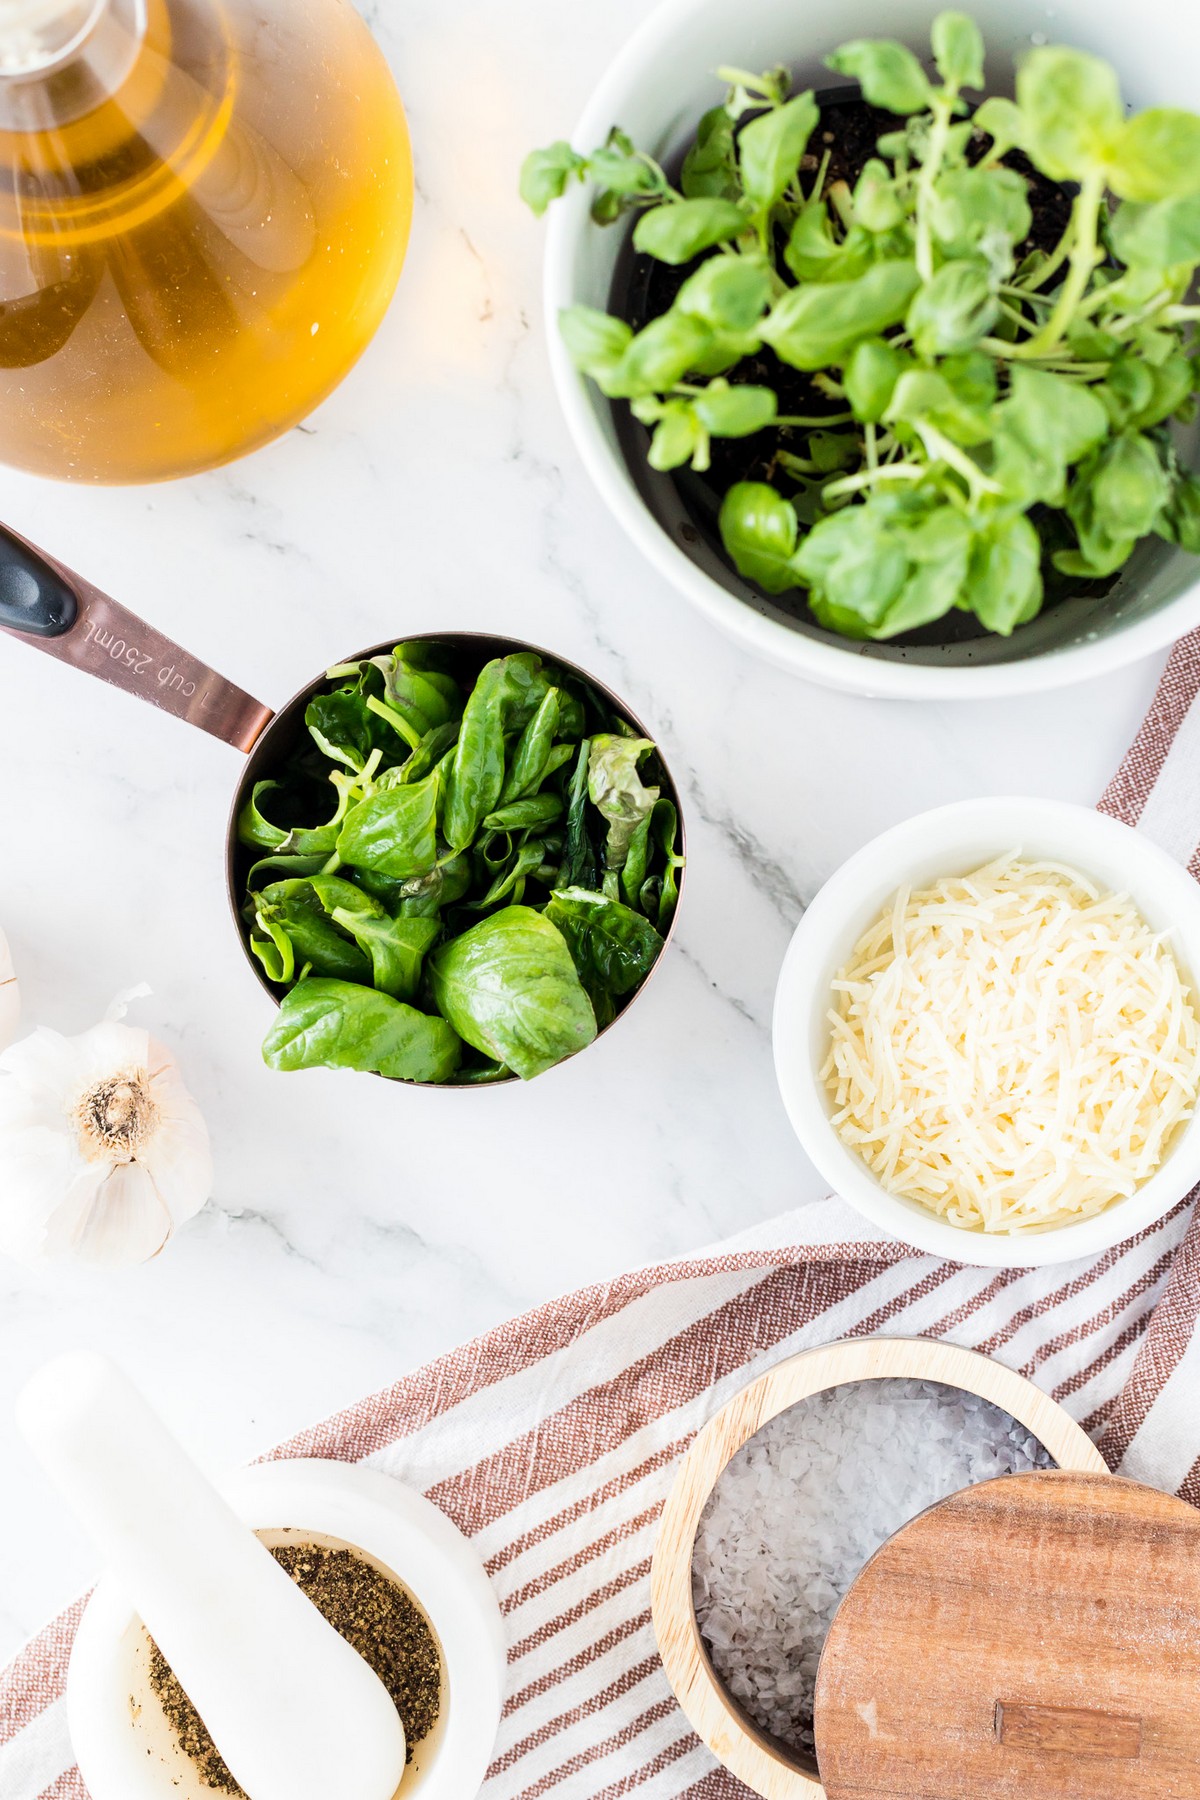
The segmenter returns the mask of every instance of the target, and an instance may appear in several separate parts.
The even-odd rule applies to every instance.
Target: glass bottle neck
[[[137,58],[146,27],[145,0],[0,0],[0,131],[42,131],[69,123],[109,99],[127,78]]]

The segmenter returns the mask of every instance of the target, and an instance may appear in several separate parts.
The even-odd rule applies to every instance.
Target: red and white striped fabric
[[[649,1567],[655,1526],[677,1456],[710,1413],[756,1372],[787,1353],[844,1336],[884,1333],[941,1336],[996,1355],[1052,1392],[1092,1432],[1112,1467],[1200,1503],[1200,1223],[1193,1224],[1191,1199],[1143,1235],[1091,1262],[1048,1271],[994,1273],[945,1263],[876,1237],[833,1198],[777,1220],[702,1257],[638,1271],[542,1307],[433,1363],[275,1452],[366,1461],[427,1492],[478,1544],[501,1598],[509,1636],[510,1694],[483,1800],[611,1800],[635,1792],[645,1800],[735,1800],[747,1790],[716,1766],[677,1710],[656,1656],[649,1615]],[[1200,875],[1200,632],[1176,647],[1146,722],[1101,806],[1146,831]],[[62,1692],[80,1602],[35,1639],[0,1679],[0,1800],[87,1800],[66,1736]]]

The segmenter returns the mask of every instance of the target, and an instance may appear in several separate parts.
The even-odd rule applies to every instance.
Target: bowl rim
[[[980,1352],[938,1339],[897,1337],[849,1338],[803,1351],[779,1361],[740,1389],[703,1425],[680,1460],[662,1512],[651,1565],[652,1619],[661,1660],[677,1701],[702,1740],[722,1764],[765,1800],[824,1800],[820,1780],[742,1714],[716,1673],[701,1640],[692,1598],[691,1571],[699,1520],[717,1481],[736,1453],[769,1421],[814,1394],[854,1381],[911,1378],[932,1380],[973,1393],[1003,1409],[1027,1428],[1061,1468],[1107,1474],[1107,1466],[1088,1436],[1057,1401],[1024,1376]]]
[[[998,854],[1027,832],[1060,833],[1067,839],[1061,859],[1090,874],[1080,837],[1129,854],[1131,892],[1154,893],[1155,908],[1170,916],[1173,930],[1193,947],[1182,959],[1196,999],[1200,999],[1200,886],[1181,864],[1146,836],[1097,809],[1071,802],[1015,796],[997,796],[953,803],[918,813],[872,838],[829,877],[799,921],[781,965],[773,1006],[772,1037],[776,1075],[785,1110],[804,1150],[838,1195],[880,1230],[926,1253],[971,1266],[1033,1268],[1086,1259],[1127,1241],[1159,1221],[1200,1182],[1200,1110],[1186,1123],[1165,1161],[1135,1193],[1090,1218],[1026,1236],[981,1233],[954,1226],[912,1201],[888,1193],[833,1128],[807,1036],[812,1013],[833,969],[866,922],[851,931],[844,921],[858,915],[865,886],[898,889],[916,857],[916,844],[927,861],[944,838],[947,872],[954,872],[956,841],[966,846],[974,836],[993,835]]]
[[[665,779],[665,795],[676,808],[678,840],[682,861],[678,872],[676,905],[658,953],[647,975],[608,1024],[600,1028],[590,1043],[542,1073],[547,1076],[583,1055],[627,1016],[659,970],[676,931],[688,875],[687,829],[681,793],[659,740],[617,692],[572,659],[523,639],[480,630],[433,630],[405,632],[327,664],[321,675],[301,685],[271,716],[248,755],[236,785],[226,824],[224,866],[227,903],[242,954],[259,984],[278,1010],[282,998],[251,951],[240,908],[244,884],[238,873],[243,847],[237,837],[238,818],[256,783],[265,778],[272,759],[266,750],[277,726],[286,721],[330,680],[329,669],[390,652],[398,642],[419,642],[481,647],[494,646],[498,654],[514,654],[528,651],[574,675],[595,689],[638,734],[652,742]],[[490,1091],[524,1085],[514,1072],[501,1079],[487,1082],[420,1082],[374,1075],[394,1087],[442,1092]]]
[[[559,310],[576,302],[571,270],[575,246],[592,225],[587,191],[577,186],[549,211],[543,269],[544,330],[553,381],[572,439],[593,484],[628,537],[659,574],[725,634],[772,663],[827,687],[884,698],[953,700],[994,698],[1058,689],[1117,670],[1169,646],[1200,621],[1200,559],[1193,580],[1152,614],[1095,636],[1008,662],[948,667],[872,657],[853,641],[827,642],[787,628],[711,578],[668,535],[643,501],[616,445],[601,430],[587,380],[574,368],[556,325]],[[669,57],[670,45],[694,13],[698,0],[661,0],[604,69],[578,120],[570,141],[584,154],[602,140],[622,109],[624,90],[635,71]]]

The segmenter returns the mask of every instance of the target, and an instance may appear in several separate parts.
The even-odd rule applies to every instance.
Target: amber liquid
[[[45,475],[90,482],[146,482],[208,468],[254,449],[295,424],[338,382],[376,331],[400,273],[411,219],[412,168],[404,116],[390,71],[364,24],[344,0],[150,0],[144,34],[121,41],[114,25],[106,57],[124,63],[113,91],[97,93],[97,68],[65,67],[39,92],[18,95],[22,129],[0,130],[0,460]]]

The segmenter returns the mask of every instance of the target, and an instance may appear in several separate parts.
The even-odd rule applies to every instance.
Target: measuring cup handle
[[[0,629],[25,637],[35,647],[114,686],[123,688],[248,753],[271,719],[271,710],[190,654],[79,575],[8,528],[0,525]]]
[[[0,623],[9,629],[42,638],[60,636],[74,626],[78,613],[78,601],[74,590],[58,571],[22,539],[0,527]]]

